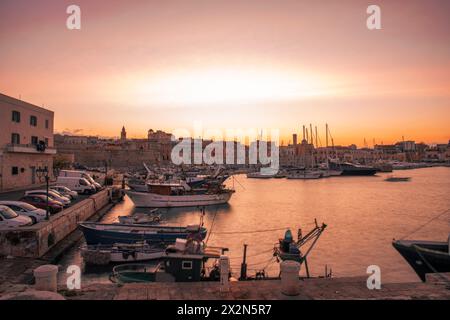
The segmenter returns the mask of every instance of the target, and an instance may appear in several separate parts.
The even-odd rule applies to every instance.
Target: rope
[[[450,212],[450,209],[448,209],[446,210],[434,217],[433,217],[428,221],[417,228],[415,229],[411,232],[401,238],[400,239],[400,240],[404,240],[405,238],[410,236],[411,235],[415,233],[429,224],[435,220],[439,218],[445,214]]]
[[[215,220],[218,210],[217,206],[215,212],[210,228],[210,232],[208,234],[207,238],[205,242],[205,244],[207,244],[211,234],[212,234],[212,232]]]
[[[246,256],[248,258],[256,257],[257,256],[271,252],[273,252],[274,249],[272,248],[269,250],[263,251],[255,254]],[[242,259],[243,257],[244,256],[241,256],[237,257],[231,257],[228,259],[232,260],[237,259]]]

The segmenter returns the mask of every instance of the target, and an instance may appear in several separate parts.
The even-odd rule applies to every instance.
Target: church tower
[[[121,131],[121,141],[124,142],[126,141],[126,131],[124,125]]]

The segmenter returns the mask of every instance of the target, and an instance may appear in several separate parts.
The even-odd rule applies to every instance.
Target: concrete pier
[[[55,215],[51,216],[49,221],[45,221],[29,227],[25,227],[9,230],[0,230],[0,255],[18,257],[39,258],[46,254],[47,252],[76,229],[79,222],[87,220],[110,202],[110,190],[106,189],[79,202]]]

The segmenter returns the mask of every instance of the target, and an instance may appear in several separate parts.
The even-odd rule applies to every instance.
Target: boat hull
[[[107,229],[101,230],[91,227],[87,224],[80,224],[80,227],[84,235],[87,245],[108,244],[112,245],[118,243],[125,243],[129,244],[138,242],[159,243],[175,243],[177,238],[184,239],[193,233],[186,230],[175,232],[177,231],[158,232],[157,227],[151,228],[154,226],[136,226],[130,225],[128,231],[127,229],[121,230]],[[207,231],[203,228],[199,232],[202,240],[206,237]],[[141,231],[145,227],[147,231]]]
[[[356,165],[348,163],[344,163],[342,164],[333,162],[329,162],[329,167],[331,170],[341,172],[340,176],[371,176],[376,174],[378,170],[376,168],[368,166],[364,166]]]
[[[392,243],[394,247],[402,256],[414,270],[421,280],[425,282],[427,273],[434,273],[435,269],[438,273],[450,272],[450,256],[448,248],[448,243],[444,242],[418,241],[408,241],[395,241]],[[430,265],[434,268],[432,269],[428,266]]]
[[[286,177],[289,179],[318,179],[322,177],[322,174],[319,172],[315,172],[313,173],[297,173],[291,174]]]
[[[171,207],[188,207],[203,206],[223,204],[227,203],[231,199],[232,192],[228,192],[217,194],[209,194],[187,195],[167,195],[160,195],[152,193],[129,191],[125,191],[131,199],[136,207],[166,208]]]
[[[378,170],[374,169],[356,169],[358,170],[350,169],[343,169],[341,175],[342,176],[371,176],[376,174]]]

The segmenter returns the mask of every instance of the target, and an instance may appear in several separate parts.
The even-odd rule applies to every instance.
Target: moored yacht
[[[329,161],[329,167],[331,170],[340,171],[342,176],[364,176],[375,175],[377,171],[377,169],[373,167],[354,164],[353,163],[345,162],[342,163],[333,161]]]

